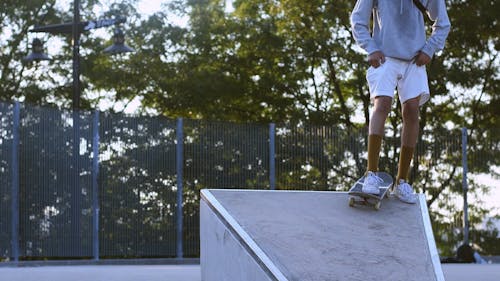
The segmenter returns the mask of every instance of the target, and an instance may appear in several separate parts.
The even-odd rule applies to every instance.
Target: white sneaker
[[[414,204],[417,202],[417,198],[410,184],[409,184],[402,179],[401,178],[399,184],[395,186],[394,194],[397,198],[403,202],[410,204]]]
[[[374,194],[378,195],[379,193],[380,195],[380,190],[379,185],[384,181],[373,172],[369,171],[366,176],[363,183],[362,190],[363,193]]]

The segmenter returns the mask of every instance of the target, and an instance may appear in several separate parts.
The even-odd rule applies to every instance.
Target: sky
[[[149,1],[141,0],[138,5],[138,9],[141,14],[148,15],[152,14],[157,11],[160,10],[161,6],[162,3],[167,1],[159,1],[157,0]]]
[[[153,14],[158,11],[161,10],[161,5],[172,1],[160,0],[142,0],[138,2],[137,8],[139,13],[146,17]],[[187,22],[187,18],[182,18],[175,15],[169,15],[169,20],[173,22],[176,25],[182,26],[186,26]]]

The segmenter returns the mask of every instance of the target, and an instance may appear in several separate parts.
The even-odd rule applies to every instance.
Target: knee
[[[420,108],[418,100],[412,100],[403,104],[402,111],[402,116],[404,121],[412,122],[417,121],[418,121]]]
[[[373,110],[374,114],[378,114],[380,115],[387,116],[389,113],[391,109],[392,101],[392,99],[388,97],[380,97],[376,99]]]

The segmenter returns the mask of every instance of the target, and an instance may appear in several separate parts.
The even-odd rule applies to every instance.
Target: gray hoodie
[[[351,15],[351,24],[354,38],[359,45],[369,54],[378,51],[382,51],[385,56],[403,60],[410,61],[421,51],[432,57],[436,51],[443,49],[447,37],[450,29],[450,22],[448,17],[444,0],[419,0],[426,7],[428,16],[433,21],[431,37],[426,38],[424,18],[421,12],[411,0],[358,0]],[[373,34],[370,33],[370,20],[373,12]]]

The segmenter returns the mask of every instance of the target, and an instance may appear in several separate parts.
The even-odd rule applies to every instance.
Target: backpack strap
[[[425,6],[418,0],[413,0],[413,2],[422,13],[423,15],[424,13],[424,17],[425,19],[425,15],[427,10]]]

